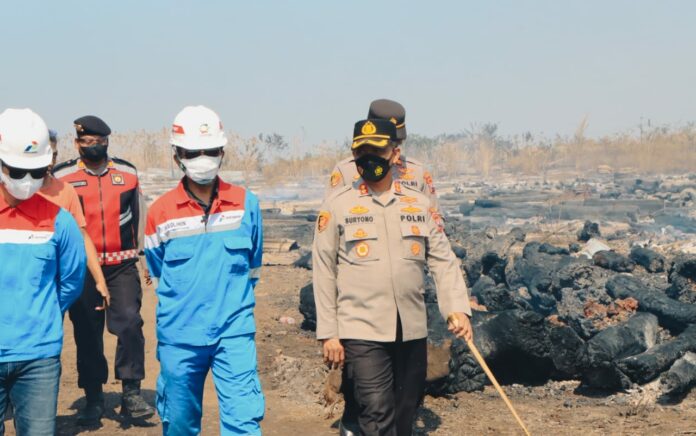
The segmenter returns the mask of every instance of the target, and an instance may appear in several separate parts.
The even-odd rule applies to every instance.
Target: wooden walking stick
[[[472,340],[467,340],[466,342],[470,350],[479,364],[482,368],[493,385],[504,401],[510,411],[527,436],[530,436],[530,434],[508,398],[497,381],[490,369],[476,347]]]

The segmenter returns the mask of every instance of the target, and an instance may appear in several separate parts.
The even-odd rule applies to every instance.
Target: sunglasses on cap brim
[[[180,147],[175,147],[177,156],[181,159],[193,159],[203,155],[210,157],[218,157],[222,155],[223,151],[223,147],[211,149],[194,150],[190,150],[184,149]]]
[[[2,166],[8,169],[9,177],[13,179],[23,179],[28,173],[34,179],[42,179],[46,175],[48,171],[48,167],[44,167],[36,169],[25,169],[15,168],[3,163]]]

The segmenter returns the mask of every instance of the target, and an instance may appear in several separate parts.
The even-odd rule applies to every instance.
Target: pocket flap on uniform
[[[404,222],[400,223],[401,231],[403,237],[424,237],[428,236],[427,226],[421,223],[413,223]]]
[[[348,242],[359,240],[373,239],[377,239],[378,236],[377,233],[376,225],[372,223],[365,223],[361,224],[353,224],[344,226],[345,234],[345,240]]]
[[[54,246],[49,244],[41,244],[33,248],[33,253],[35,257],[40,259],[47,260],[52,260],[56,258],[56,250]]]
[[[165,250],[164,261],[184,260],[193,257],[194,251],[193,247],[191,245],[179,244],[169,244]]]
[[[247,237],[232,236],[224,238],[224,244],[227,249],[234,250],[242,250],[244,249],[249,250],[253,249],[252,248],[251,238]]]

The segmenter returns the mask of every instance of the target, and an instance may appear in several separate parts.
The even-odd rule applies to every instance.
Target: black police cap
[[[391,121],[384,119],[365,119],[357,122],[354,127],[352,149],[358,148],[362,145],[367,144],[379,147],[386,147],[393,141],[397,141],[396,127]]]
[[[405,123],[405,108],[399,103],[395,101],[387,99],[378,99],[373,101],[370,105],[368,113],[368,118],[376,118],[389,120],[396,126],[398,139],[401,140],[406,139],[407,135]]]
[[[92,115],[88,115],[79,118],[74,121],[74,124],[78,138],[79,137],[86,135],[107,136],[111,134],[111,129],[103,120],[98,117]]]

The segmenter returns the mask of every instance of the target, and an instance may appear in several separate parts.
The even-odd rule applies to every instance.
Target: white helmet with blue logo
[[[52,152],[49,142],[49,133],[47,125],[42,118],[30,109],[15,109],[9,108],[0,114],[0,160],[7,166],[23,169],[35,169],[49,166],[52,161]]]

